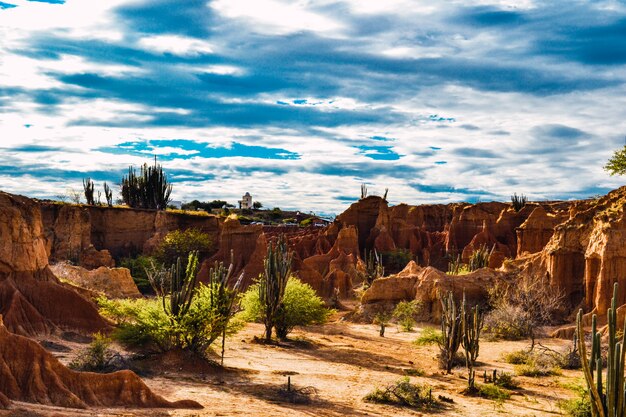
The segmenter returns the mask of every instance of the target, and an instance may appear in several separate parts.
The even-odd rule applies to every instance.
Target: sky
[[[41,198],[62,198],[82,188],[82,178],[91,177],[99,190],[104,181],[117,185],[129,166],[139,166],[157,156],[174,185],[173,198],[180,201],[224,199],[234,204],[246,191],[265,206],[338,214],[359,198],[363,182],[372,194],[388,193],[389,203],[429,204],[462,201],[508,201],[513,193],[528,195],[531,200],[588,198],[622,185],[625,179],[608,175],[602,168],[613,151],[626,143],[626,2],[610,1],[464,0],[460,1],[358,0],[182,0],[1,0],[0,5],[0,190]]]

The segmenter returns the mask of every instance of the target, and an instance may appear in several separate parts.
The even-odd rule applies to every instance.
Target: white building
[[[252,196],[248,193],[250,192],[246,192],[242,198],[243,199],[238,201],[240,210],[241,209],[252,209],[253,207]]]

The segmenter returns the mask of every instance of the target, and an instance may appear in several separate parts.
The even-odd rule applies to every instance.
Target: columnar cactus
[[[624,370],[626,349],[624,349],[626,334],[626,322],[625,320],[621,341],[617,341],[616,337],[617,323],[616,313],[618,284],[615,283],[611,306],[607,312],[608,345],[607,366],[604,385],[603,381],[603,371],[600,341],[602,335],[596,330],[597,320],[595,314],[592,318],[592,330],[591,337],[592,345],[589,360],[587,360],[587,349],[585,343],[585,337],[582,321],[582,308],[577,314],[577,331],[579,348],[581,355],[581,362],[587,386],[592,408],[592,416],[597,417],[621,417],[626,415],[626,406],[625,402],[626,390],[624,382]]]
[[[455,356],[460,346],[463,335],[461,313],[457,307],[452,292],[449,292],[447,296],[440,298],[442,310],[441,325],[442,337],[439,343],[440,351],[440,364],[441,368],[446,370],[447,373],[450,373],[454,363]]]

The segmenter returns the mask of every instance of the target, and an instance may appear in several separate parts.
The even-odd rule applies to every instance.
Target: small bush
[[[514,340],[519,340],[524,339],[527,335],[525,329],[525,324],[522,319],[521,308],[508,304],[504,304],[486,314],[485,320],[484,331],[489,335],[491,339]]]
[[[531,358],[531,353],[525,350],[520,350],[505,354],[503,359],[507,363],[516,365],[525,364],[529,362]]]
[[[432,408],[438,405],[438,401],[432,396],[432,388],[428,386],[411,383],[409,377],[405,377],[384,388],[378,388],[365,396],[364,400],[370,402],[384,404],[398,405],[416,408]]]
[[[525,357],[525,361],[523,354],[518,353],[517,362],[514,367],[516,374],[521,376],[536,377],[555,375],[561,375],[560,360],[561,359],[558,355],[550,354],[543,352],[528,352]]]
[[[155,251],[154,256],[159,263],[167,267],[176,263],[177,259],[180,258],[184,261],[186,261],[189,253],[197,251],[200,260],[206,257],[213,250],[213,243],[210,235],[194,228],[191,228],[183,231],[177,230],[168,233],[164,238]]]
[[[479,396],[485,398],[489,399],[494,400],[500,403],[510,398],[510,393],[506,390],[497,385],[491,384],[483,384],[478,387],[478,392]]]
[[[410,251],[406,249],[397,249],[395,250],[382,253],[382,262],[387,273],[395,273],[399,272],[404,269],[409,262],[415,258]]]
[[[417,300],[411,301],[403,301],[399,302],[393,312],[393,317],[396,318],[401,329],[405,332],[411,332],[416,322],[415,316],[420,312],[422,306],[421,302]]]
[[[88,347],[78,352],[77,356],[68,364],[70,368],[81,371],[96,372],[111,372],[116,370],[113,363],[116,358],[119,357],[110,347],[112,340],[103,334],[101,333],[95,333],[92,341]]]
[[[144,294],[154,292],[147,275],[146,270],[150,268],[152,263],[157,261],[152,257],[142,255],[135,258],[124,258],[120,260],[119,266],[129,269],[132,277],[139,290]]]
[[[323,301],[316,293],[311,286],[294,277],[290,277],[287,282],[283,300],[284,308],[283,312],[280,316],[278,325],[287,330],[287,334],[291,332],[296,326],[304,326],[312,324],[321,324],[326,322],[332,311],[326,308]],[[260,322],[263,318],[263,307],[261,304],[259,296],[259,288],[258,283],[251,286],[243,295],[241,302],[242,311],[239,316],[242,320],[250,322]]]
[[[510,389],[515,389],[519,388],[519,383],[517,382],[512,374],[505,372],[501,372],[503,373],[498,374],[496,378],[495,385],[503,388]]]
[[[422,330],[420,335],[413,343],[419,346],[425,346],[430,345],[437,344],[441,343],[442,339],[442,332],[430,327]]]
[[[409,376],[411,376],[420,377],[425,375],[425,373],[423,369],[408,368],[404,368],[403,371],[404,375]]]

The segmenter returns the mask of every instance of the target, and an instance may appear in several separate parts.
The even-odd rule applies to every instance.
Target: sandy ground
[[[384,338],[379,337],[377,326],[339,321],[296,331],[291,335],[293,342],[279,346],[254,343],[254,337],[264,333],[261,325],[251,324],[227,342],[224,369],[180,358],[158,357],[143,362],[145,381],[155,392],[170,400],[193,399],[205,406],[204,410],[144,410],[110,409],[74,410],[21,403],[16,403],[10,412],[0,412],[0,416],[189,416],[416,416],[430,414],[404,408],[367,403],[362,398],[373,389],[395,381],[405,375],[406,369],[423,370],[423,376],[410,378],[414,381],[432,386],[434,396],[444,395],[453,399],[453,403],[430,413],[445,416],[550,416],[562,413],[556,402],[562,399],[575,397],[575,393],[566,386],[583,384],[580,371],[563,371],[562,375],[536,378],[516,377],[522,387],[501,405],[491,400],[465,396],[461,393],[467,384],[465,367],[456,368],[451,375],[445,375],[437,369],[436,346],[418,347],[411,343],[426,325],[418,326],[415,332],[403,333],[390,326]],[[477,381],[482,382],[483,369],[513,372],[513,366],[502,362],[501,354],[529,347],[527,342],[495,342],[481,341]],[[288,375],[295,387],[313,386],[318,393],[310,404],[291,404],[281,399],[279,391],[287,382]],[[547,339],[540,342],[557,350],[566,347],[570,341]],[[72,357],[71,353],[56,353],[64,363]],[[70,344],[74,350],[81,345]]]

